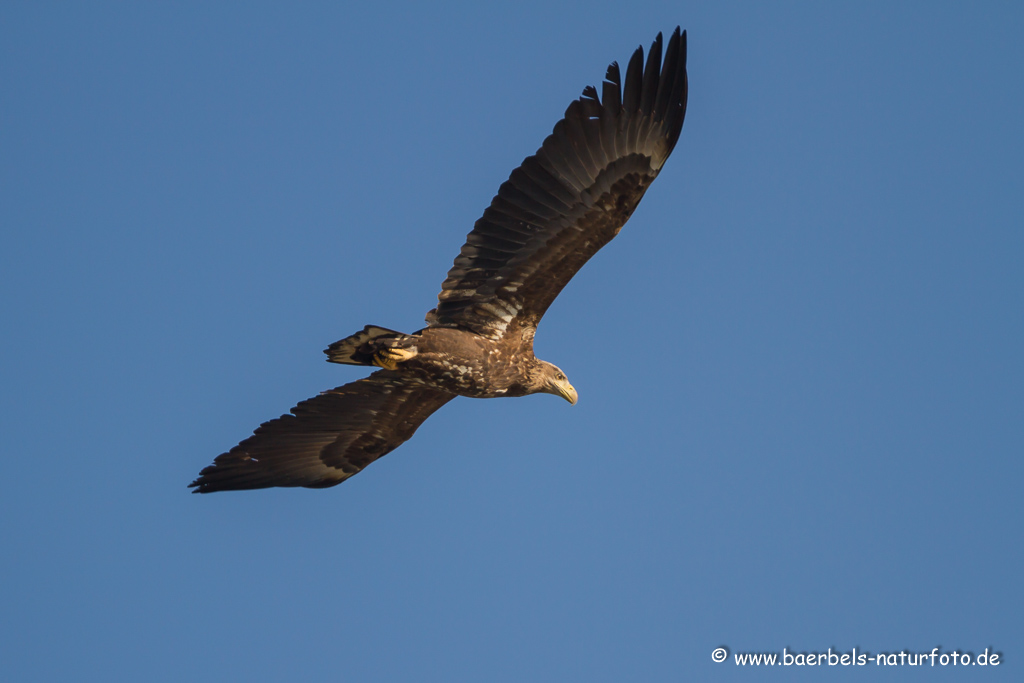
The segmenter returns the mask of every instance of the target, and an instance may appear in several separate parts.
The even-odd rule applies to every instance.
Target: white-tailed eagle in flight
[[[663,54],[663,38],[659,33],[645,59],[642,47],[633,52],[623,79],[617,62],[609,66],[600,92],[589,85],[571,105],[537,152],[513,171],[473,228],[442,285],[437,306],[426,315],[428,326],[410,335],[371,325],[326,349],[330,362],[381,367],[368,377],[325,392],[294,407],[290,413],[261,425],[254,434],[214,460],[190,486],[198,493],[279,486],[321,488],[337,485],[405,442],[430,415],[457,396],[477,398],[514,397],[543,392],[560,396],[574,404],[578,394],[558,367],[534,357],[533,344],[536,328],[548,307],[578,270],[620,231],[670,155],[681,132],[687,103],[686,35],[676,27]]]

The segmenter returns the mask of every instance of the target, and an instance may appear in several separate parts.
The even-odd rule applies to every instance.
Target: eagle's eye
[[[566,379],[564,375],[565,374],[559,373],[556,374],[556,379],[560,381],[564,380]]]

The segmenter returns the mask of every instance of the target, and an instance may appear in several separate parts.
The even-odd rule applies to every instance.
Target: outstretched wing
[[[473,229],[442,286],[438,306],[426,316],[432,326],[460,327],[496,339],[523,327],[534,328],[555,297],[582,266],[621,229],[670,154],[681,132],[687,100],[686,34],[676,29],[669,41],[662,66],[662,35],[656,37],[644,66],[643,47],[637,49],[627,67],[624,91],[616,62],[608,68],[600,99],[596,89],[588,86],[579,100],[574,100],[536,154],[528,158],[511,174]]]
[[[397,372],[381,370],[366,378],[325,392],[294,407],[289,414],[262,424],[253,435],[214,460],[189,487],[195,487],[194,493],[274,487],[293,487],[326,488],[340,483],[408,440],[424,420],[455,396],[410,381]]]

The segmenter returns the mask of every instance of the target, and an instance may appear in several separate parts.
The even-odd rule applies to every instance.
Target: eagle
[[[380,368],[368,377],[325,392],[293,407],[290,413],[260,425],[254,434],[219,456],[189,485],[195,493],[275,487],[325,488],[339,484],[407,441],[428,417],[457,396],[476,398],[516,397],[539,393],[554,394],[575,405],[577,392],[557,365],[535,358],[533,345],[536,329],[546,310],[578,270],[621,230],[670,155],[680,135],[687,103],[686,34],[676,27],[664,51],[660,32],[645,59],[642,45],[631,56],[623,80],[618,63],[609,65],[600,92],[590,85],[571,104],[538,151],[513,171],[472,229],[443,282],[436,307],[427,313],[425,328],[410,334],[370,325],[325,349],[329,362]]]

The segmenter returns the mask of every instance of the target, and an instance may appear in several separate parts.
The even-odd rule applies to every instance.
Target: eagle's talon
[[[416,355],[415,351],[411,349],[391,348],[385,348],[375,352],[373,358],[373,364],[379,367],[390,370],[395,370],[399,363],[406,361]]]

